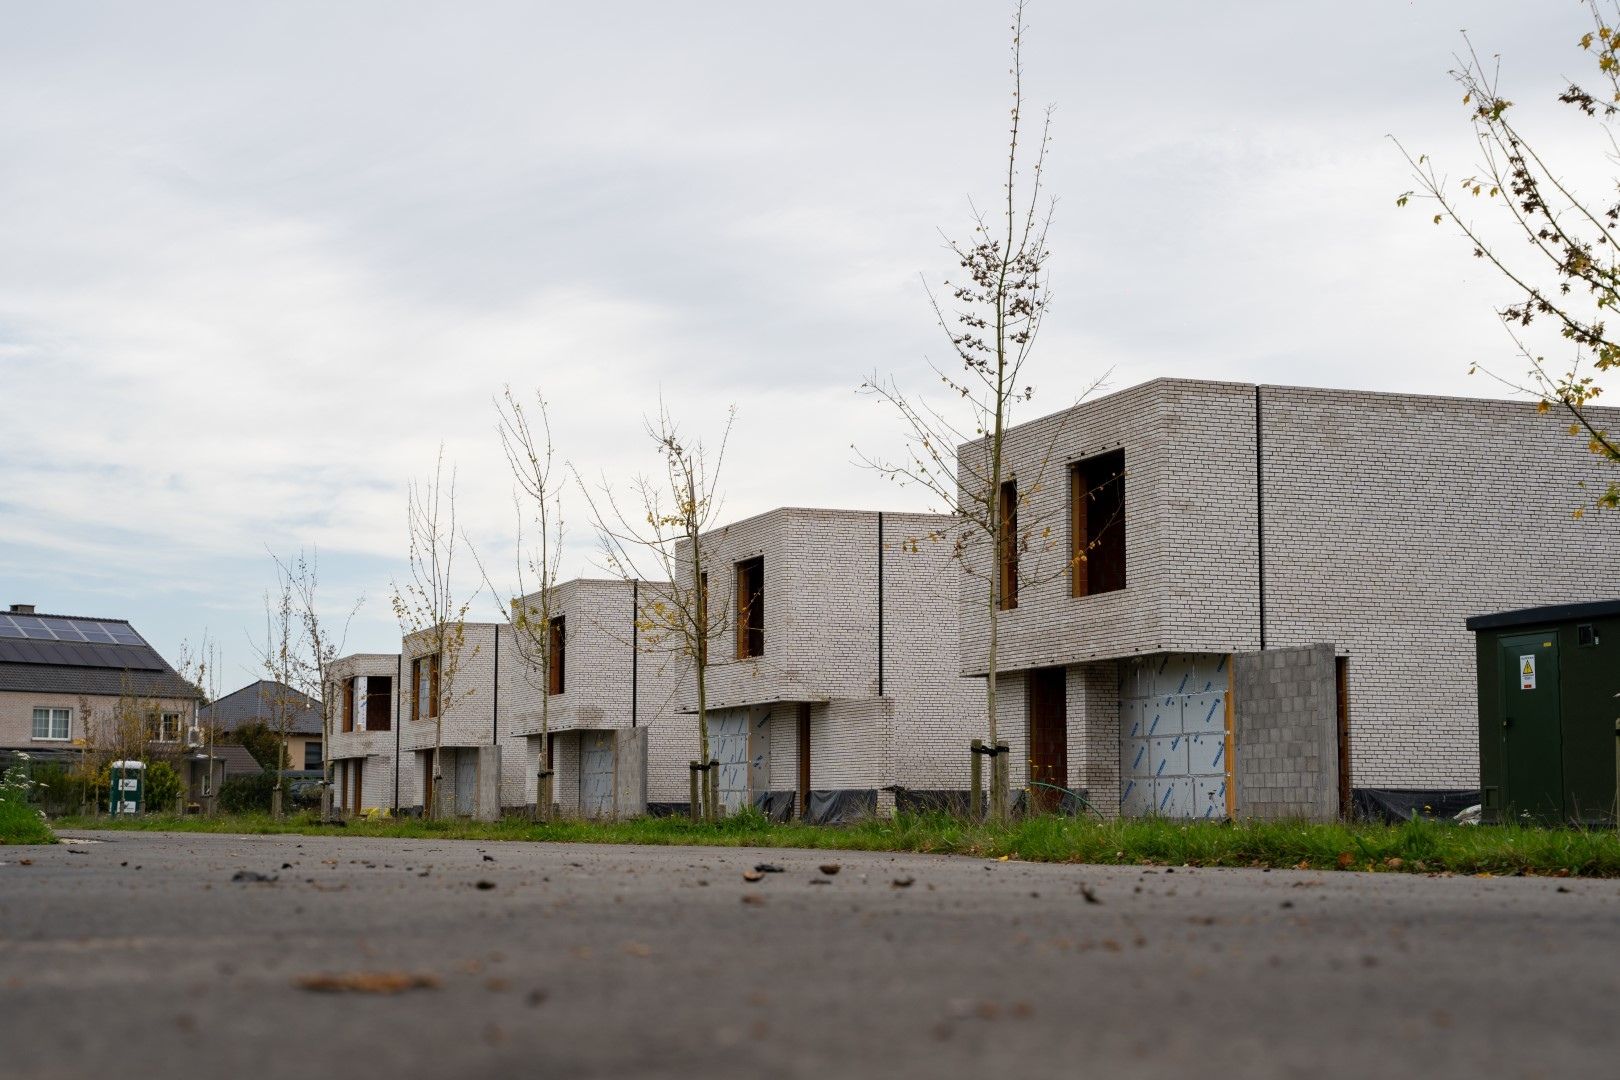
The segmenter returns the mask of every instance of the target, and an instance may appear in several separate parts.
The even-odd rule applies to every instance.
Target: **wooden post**
[[[992,758],[991,787],[992,815],[997,824],[1005,824],[1008,818],[1009,775],[1010,754],[1008,744],[999,743],[995,746]]]
[[[983,819],[983,769],[982,765],[983,753],[983,739],[973,739],[970,744],[970,796],[968,814],[970,820],[978,821]]]
[[[542,822],[550,821],[553,807],[553,771],[542,767],[537,774],[537,799],[535,813],[536,820]]]
[[[690,760],[689,765],[690,790],[689,813],[690,819],[695,822],[703,817],[702,803],[700,797],[700,774],[703,768],[697,760]]]

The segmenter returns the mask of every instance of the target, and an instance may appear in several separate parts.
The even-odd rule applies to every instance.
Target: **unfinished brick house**
[[[684,727],[674,702],[681,669],[678,658],[652,653],[642,645],[636,623],[639,604],[662,588],[658,583],[577,579],[552,588],[547,650],[553,661],[546,670],[537,662],[542,649],[517,647],[512,651],[511,719],[506,728],[506,757],[521,768],[513,770],[503,791],[504,806],[533,808],[542,754],[553,774],[554,809],[565,816],[624,817],[646,812],[650,778],[667,794],[681,749],[678,731]],[[549,738],[541,740],[542,701],[546,707]],[[537,594],[518,601],[539,611]],[[685,784],[685,759],[680,759],[678,780]],[[649,777],[649,761],[657,761],[658,776]],[[526,651],[535,662],[523,662]]]
[[[947,518],[927,514],[782,508],[707,533],[699,540],[706,565],[710,623],[725,630],[710,643],[707,692],[711,756],[720,762],[719,787],[727,811],[754,805],[775,816],[831,821],[913,805],[968,787],[967,741],[983,733],[985,709],[981,680],[958,678],[957,583]],[[695,724],[669,778],[653,796],[685,805],[689,798],[685,762],[698,756]],[[683,711],[696,712],[696,688],[688,679],[680,691]]]
[[[414,756],[400,754],[399,689],[403,676],[403,655],[395,654],[355,654],[335,660],[328,668],[330,682],[324,693],[333,707],[329,755],[333,765],[333,809],[346,814],[358,814],[370,809],[398,809],[402,791],[417,791]]]
[[[440,807],[447,814],[493,821],[501,813],[503,789],[515,792],[520,764],[509,761],[503,764],[501,752],[514,681],[519,677],[508,624],[466,622],[457,658],[435,653],[435,633],[424,629],[403,639],[398,672],[403,681],[395,690],[400,710],[398,751],[401,776],[399,808],[419,812],[432,805],[435,795],[432,763],[437,725],[442,721]]]
[[[1099,809],[1137,814],[1331,817],[1346,811],[1352,788],[1467,789],[1478,786],[1474,649],[1463,621],[1468,615],[1620,593],[1620,520],[1610,513],[1573,517],[1601,463],[1532,403],[1159,379],[1013,428],[1005,437],[1009,471],[1001,504],[1017,510],[1018,553],[993,569],[1017,587],[1000,613],[1000,727],[1011,748],[1014,781],[1085,790]],[[961,673],[980,677],[987,669],[989,543],[971,548],[961,578]],[[985,452],[982,440],[959,449],[965,476]],[[1597,419],[1614,429],[1620,414],[1606,409]]]

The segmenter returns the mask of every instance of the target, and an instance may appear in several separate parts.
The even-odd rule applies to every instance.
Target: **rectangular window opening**
[[[413,694],[413,716],[419,720],[433,719],[439,715],[439,659],[436,655],[415,658],[412,662]]]
[[[372,675],[365,678],[364,709],[364,719],[365,731],[391,731],[392,709],[393,677]]]
[[[548,695],[559,695],[565,693],[566,683],[566,625],[564,616],[557,616],[549,621],[547,654],[548,668]]]
[[[998,498],[998,544],[999,552],[998,563],[999,607],[1004,610],[1016,609],[1018,601],[1018,577],[1019,569],[1018,492],[1016,478],[1001,483]]]
[[[341,731],[350,733],[354,730],[356,707],[356,698],[360,691],[358,686],[359,678],[350,678],[345,681],[343,698],[341,724]]]
[[[32,739],[67,741],[70,736],[70,710],[66,708],[41,707],[32,709]]]
[[[1117,450],[1075,463],[1070,472],[1072,596],[1080,597],[1120,590],[1126,588],[1125,507],[1125,471],[1123,450]]]
[[[764,656],[765,646],[764,580],[764,560],[762,556],[739,562],[736,569],[737,591],[737,655],[738,659]]]
[[[304,747],[304,762],[303,769],[308,770],[319,770],[323,768],[322,745],[319,740],[306,740]]]

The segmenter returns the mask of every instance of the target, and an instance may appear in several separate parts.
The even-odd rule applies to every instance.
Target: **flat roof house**
[[[76,743],[99,744],[113,738],[116,719],[121,711],[131,710],[143,717],[144,734],[155,749],[178,751],[195,721],[200,692],[180,676],[126,620],[38,614],[30,604],[13,604],[0,617],[0,751],[25,751],[36,759],[77,757]]]
[[[686,799],[687,769],[682,734],[691,724],[677,712],[676,692],[684,669],[678,658],[648,649],[637,628],[637,612],[666,586],[652,582],[576,579],[552,588],[548,624],[531,632],[547,634],[544,650],[514,637],[508,756],[523,767],[515,787],[503,792],[503,805],[533,807],[542,757],[553,774],[554,810],[566,816],[602,817],[633,816],[647,811],[649,798],[665,805]],[[539,593],[518,600],[529,612],[540,613]],[[553,659],[548,668],[539,663],[542,650]],[[543,706],[549,738],[541,739]]]
[[[962,575],[960,672],[982,676],[988,667],[988,593],[981,577],[992,572],[1013,587],[1000,615],[999,710],[1015,780],[1088,790],[1098,808],[1135,814],[1331,817],[1346,811],[1351,788],[1465,789],[1478,787],[1474,646],[1463,619],[1482,612],[1613,595],[1620,589],[1620,519],[1610,514],[1572,516],[1599,461],[1532,403],[1159,379],[1011,428],[1004,443],[1009,475],[998,497],[1016,513],[1015,542],[995,561],[987,542],[970,548]],[[960,447],[963,475],[971,475],[987,444]],[[1620,413],[1605,409],[1597,420],[1614,427]]]
[[[913,805],[968,786],[968,742],[984,730],[985,705],[982,681],[958,677],[957,578],[948,518],[928,514],[781,508],[701,536],[710,624],[720,630],[709,643],[707,692],[710,753],[720,763],[719,790],[727,812],[753,805],[770,814],[831,821]],[[677,765],[698,757],[695,723]],[[695,685],[683,684],[682,709],[696,712]]]
[[[512,627],[507,624],[465,622],[462,626],[460,648],[439,653],[434,630],[422,630],[404,637],[398,671],[404,682],[395,689],[400,711],[399,751],[402,782],[410,778],[399,794],[400,807],[426,809],[436,801],[442,815],[494,820],[500,815],[504,797],[515,797],[522,782],[521,763],[508,754],[503,764],[502,743],[511,734],[506,726],[519,659],[511,641]],[[433,761],[436,733],[442,723],[441,790],[435,791]]]
[[[402,654],[354,654],[334,660],[328,667],[329,684],[324,694],[334,706],[329,756],[333,764],[333,808],[350,816],[371,809],[399,809],[401,791],[415,789],[414,756],[400,754],[399,692],[403,671]]]

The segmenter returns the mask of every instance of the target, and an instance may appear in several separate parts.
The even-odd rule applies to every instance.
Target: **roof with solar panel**
[[[0,612],[0,690],[99,695],[130,693],[141,696],[197,697],[196,689],[185,682],[127,620],[36,613],[27,605],[13,605],[10,611]]]

